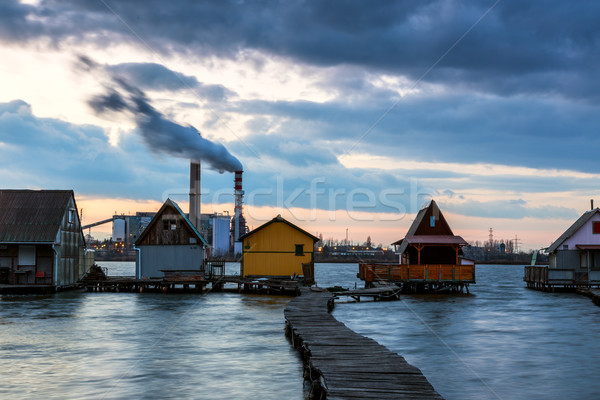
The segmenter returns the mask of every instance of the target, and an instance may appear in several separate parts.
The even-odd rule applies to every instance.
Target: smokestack
[[[190,181],[189,204],[189,218],[192,223],[196,228],[196,229],[200,230],[201,208],[201,191],[200,187],[201,181],[201,170],[200,161],[190,160]]]
[[[593,199],[589,200],[591,201],[591,210],[595,209],[594,208],[594,200]]]
[[[242,189],[242,175],[243,171],[239,170],[240,171],[235,171],[234,186],[235,205],[234,210],[234,242],[239,241],[241,226],[240,221],[241,223],[243,196],[244,193]]]

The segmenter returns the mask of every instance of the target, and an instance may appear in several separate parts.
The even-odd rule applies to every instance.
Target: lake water
[[[0,298],[0,398],[107,399],[150,398],[249,399],[304,399],[301,361],[284,336],[283,310],[290,299],[285,297],[212,293],[204,296],[189,294],[86,293],[77,291],[45,296],[5,296]],[[421,369],[436,389],[447,399],[561,399],[600,398],[600,369],[598,365],[600,309],[587,298],[574,294],[551,294],[526,289],[522,280],[523,268],[519,266],[477,266],[477,284],[471,287],[471,295],[404,295],[399,302],[337,303],[333,315],[356,331],[376,340]],[[317,283],[324,287],[338,285],[353,287],[356,283],[357,264],[318,264],[315,269]],[[132,275],[134,263],[103,263],[112,275]],[[239,264],[227,264],[227,273],[239,272]]]

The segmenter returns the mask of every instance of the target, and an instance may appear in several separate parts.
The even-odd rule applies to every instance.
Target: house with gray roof
[[[555,241],[547,249],[549,256],[549,274],[558,279],[557,273],[560,273],[562,281],[569,282],[575,284],[600,284],[600,208],[593,208],[582,215]]]
[[[75,285],[85,272],[86,264],[85,244],[73,191],[69,190],[0,190],[0,285],[10,285],[47,286],[55,290]]]

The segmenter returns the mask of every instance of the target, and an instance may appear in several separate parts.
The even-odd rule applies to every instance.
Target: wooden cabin
[[[252,276],[289,277],[302,275],[306,278],[314,276],[314,245],[320,239],[279,216],[240,237],[242,244],[241,274],[243,277]],[[305,270],[302,269],[305,264]]]
[[[86,271],[86,257],[85,244],[73,190],[0,190],[0,284],[17,285],[43,285],[58,289],[75,285]],[[88,264],[94,263],[92,258]]]
[[[600,285],[600,208],[595,208],[586,212],[577,220],[555,241],[547,249],[549,256],[549,266],[535,267],[536,266],[525,267],[525,280],[529,286],[545,289],[551,289],[555,286],[570,287]]]
[[[135,247],[137,251],[136,264],[136,277],[140,279],[145,278],[164,278],[167,271],[197,271],[201,274],[206,254],[207,242],[197,229],[174,201],[167,199],[148,225],[135,242]]]
[[[420,210],[404,238],[391,244],[397,246],[401,264],[461,264],[460,256],[462,255],[461,248],[468,244],[461,236],[454,235],[449,225],[435,201],[431,200],[430,204],[426,207]]]
[[[468,244],[463,238],[454,234],[436,202],[432,200],[427,207],[420,210],[404,238],[393,243],[397,248],[399,255],[399,264],[373,264],[363,263],[359,264],[359,277],[364,280],[367,286],[376,281],[393,281],[399,283],[426,285],[431,289],[436,290],[447,288],[462,290],[463,285],[468,288],[468,283],[475,283],[475,265],[471,262],[462,259],[462,247]]]

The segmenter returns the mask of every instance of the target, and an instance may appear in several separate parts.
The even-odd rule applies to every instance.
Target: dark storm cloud
[[[106,67],[108,70],[127,79],[131,83],[140,88],[146,90],[154,90],[175,91],[190,90],[201,97],[211,101],[222,101],[235,95],[235,93],[221,85],[212,85],[199,82],[196,77],[187,75],[172,70],[160,64],[152,63],[124,63]]]
[[[8,103],[0,103],[0,144],[9,147],[3,153],[0,170],[7,170],[3,175],[5,186],[17,188],[30,187],[53,187],[73,188],[78,192],[119,197],[125,194],[134,198],[158,197],[156,186],[151,184],[153,180],[173,181],[173,169],[149,159],[146,153],[141,154],[143,146],[131,139],[122,141],[119,148],[110,145],[107,137],[100,127],[88,125],[78,125],[51,118],[39,118],[34,115],[29,104],[19,99]]]
[[[20,4],[15,1],[3,2],[0,11],[0,34],[4,40],[14,41],[45,36],[58,43],[65,38],[89,41],[104,45],[125,41],[137,42],[129,27],[153,48],[166,53],[176,51],[199,57],[215,54],[234,57],[243,50],[252,49],[293,59],[304,63],[328,66],[349,64],[385,70],[416,79],[443,54],[493,5],[495,1],[463,0],[396,1],[333,1],[311,0],[292,2],[269,0],[259,2],[232,0],[165,2],[161,0],[145,1],[114,1],[96,2],[45,0],[36,7]],[[600,3],[585,1],[535,1],[503,0],[497,4],[425,79],[450,85],[466,84],[501,93],[544,93],[595,99],[598,87],[594,69],[599,60]]]
[[[83,195],[97,195],[145,199],[150,198],[159,199],[175,187],[178,194],[187,193],[187,161],[167,157],[159,158],[150,156],[139,135],[125,134],[119,139],[119,146],[112,146],[101,128],[96,126],[72,124],[58,119],[36,117],[27,102],[17,100],[7,103],[0,103],[0,146],[3,156],[0,165],[5,187],[68,187]],[[282,171],[288,165],[297,170],[307,171],[301,160],[307,153],[323,160],[331,156],[326,146],[319,142],[307,145],[301,138],[285,138],[279,146],[258,134],[246,138],[250,146],[272,146],[268,159],[248,159],[253,166],[244,177],[246,194],[261,193],[252,197],[254,206],[277,204],[280,183],[283,201],[289,200],[293,207],[312,208],[310,190],[316,189],[323,194],[318,196],[316,206],[320,209],[346,209],[351,192],[374,193],[378,200],[375,205],[364,211],[396,212],[403,207],[411,216],[423,202],[412,204],[412,195],[442,197],[451,197],[447,189],[441,194],[428,183],[439,178],[441,188],[447,187],[445,171],[390,171],[372,170],[366,165],[349,169],[332,159],[312,166],[316,173],[298,174]],[[569,191],[597,187],[597,180],[530,176],[474,177],[465,174],[453,176],[463,179],[453,186],[454,196],[460,199],[474,187],[505,191],[549,192],[557,187]],[[495,218],[553,218],[557,216],[572,219],[577,215],[571,209],[543,204],[527,203],[515,196],[515,200],[483,202],[467,199],[462,202],[443,205],[450,211],[465,215]],[[221,189],[230,194],[231,179],[209,171],[203,177],[203,185],[217,192]],[[388,192],[386,204],[379,200],[383,192]],[[232,201],[229,197],[214,197],[215,201]],[[330,193],[342,193],[332,199]],[[214,192],[207,191],[207,197]]]
[[[600,137],[597,133],[600,117],[596,106],[544,99],[494,97],[463,92],[454,94],[414,95],[402,100],[372,131],[368,130],[381,114],[380,102],[394,104],[394,98],[376,99],[372,105],[368,95],[356,102],[346,103],[339,99],[323,103],[301,101],[291,102],[241,101],[236,104],[234,111],[258,118],[257,127],[268,131],[271,139],[285,142],[300,137],[312,143],[321,143],[321,147],[339,156],[349,152],[385,155],[394,158],[431,162],[482,163],[523,166],[537,168],[577,170],[594,173],[598,172],[597,149],[600,145]],[[267,116],[278,122],[269,127]]]

